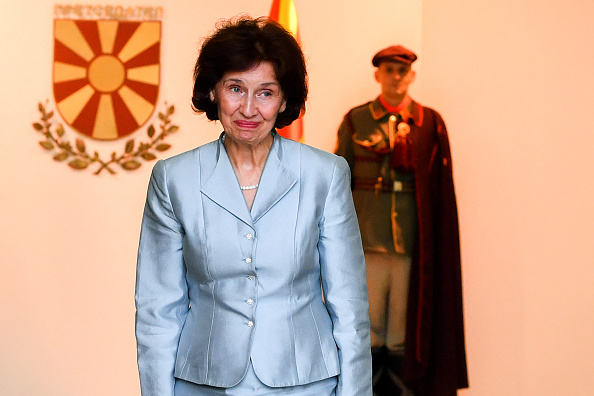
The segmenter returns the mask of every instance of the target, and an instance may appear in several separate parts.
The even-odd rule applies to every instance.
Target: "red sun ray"
[[[88,79],[84,78],[85,79],[81,79],[56,83],[54,85],[54,97],[57,103],[58,103],[83,87],[88,84]]]
[[[139,126],[133,117],[128,108],[117,92],[111,94],[112,98],[116,122],[118,129],[118,135],[122,137],[129,134],[137,129]]]
[[[148,84],[141,82],[129,80],[126,80],[125,85],[127,86],[137,93],[152,104],[156,104],[158,96],[159,87],[154,85]]]
[[[147,49],[137,55],[125,63],[125,67],[129,68],[148,65],[154,64],[158,64],[160,59],[160,42],[158,42],[153,45]]]
[[[54,61],[75,65],[83,67],[88,67],[89,63],[79,55],[67,47],[58,40],[54,40]]]
[[[93,21],[77,20],[76,24],[90,46],[96,57],[102,53],[101,46],[97,24],[97,21]]]
[[[92,137],[94,126],[100,99],[101,94],[95,91],[93,95],[83,109],[77,117],[72,124],[72,126],[82,133],[88,136]]]
[[[132,35],[140,25],[141,22],[119,22],[116,37],[112,54],[117,55],[122,49],[128,41]]]

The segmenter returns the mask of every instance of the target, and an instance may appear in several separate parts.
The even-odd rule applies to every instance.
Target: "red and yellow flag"
[[[276,21],[293,34],[298,43],[301,45],[299,33],[299,28],[296,8],[293,0],[273,0],[273,1],[270,13],[270,18]],[[298,141],[303,141],[303,129],[302,118],[301,116],[290,125],[278,130],[279,134],[283,137]]]

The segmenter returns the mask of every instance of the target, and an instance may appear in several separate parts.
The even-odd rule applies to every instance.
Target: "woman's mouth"
[[[258,127],[260,123],[256,121],[238,120],[237,121],[236,119],[235,124],[241,128],[249,129],[253,129]]]

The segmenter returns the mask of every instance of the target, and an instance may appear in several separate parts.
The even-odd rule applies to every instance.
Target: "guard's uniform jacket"
[[[468,387],[463,321],[460,251],[457,209],[453,183],[451,157],[446,127],[439,113],[414,101],[398,115],[390,115],[378,99],[354,108],[346,114],[338,132],[338,143],[335,153],[344,157],[351,167],[353,195],[361,231],[364,249],[369,252],[395,252],[411,255],[413,260],[411,271],[407,312],[404,379],[417,395],[456,395],[456,389]]]

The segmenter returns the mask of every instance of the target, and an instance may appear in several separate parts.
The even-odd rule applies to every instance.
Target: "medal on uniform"
[[[406,138],[407,136],[410,131],[410,125],[405,122],[400,122],[397,127],[397,135],[401,138]]]

